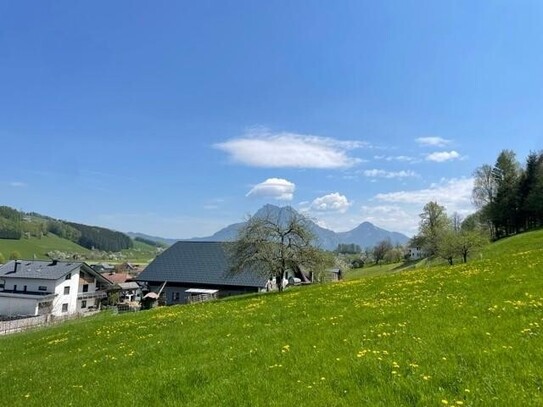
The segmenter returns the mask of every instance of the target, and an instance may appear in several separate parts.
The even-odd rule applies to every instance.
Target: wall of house
[[[36,299],[28,298],[23,298],[19,295],[12,297],[5,293],[0,296],[0,315],[8,316],[21,315],[37,315],[37,303]]]
[[[81,270],[79,275],[78,294],[84,294],[88,293],[91,294],[96,292],[97,286],[97,282],[95,277]],[[88,312],[92,310],[97,307],[97,298],[84,298],[82,299],[78,299],[77,302],[76,312]],[[88,287],[87,292],[83,290],[85,285],[89,286]],[[85,301],[85,307],[82,306]]]
[[[424,253],[421,248],[417,247],[411,247],[413,248],[409,248],[409,258],[412,260],[416,260],[420,259],[424,257]]]
[[[50,293],[54,292],[55,286],[55,281],[53,280],[38,279],[16,278],[12,278],[4,277],[5,283],[4,290],[14,290],[16,285],[17,291],[23,292],[26,285],[26,291],[33,292],[46,292]],[[45,290],[40,290],[39,287],[45,287]]]
[[[166,286],[163,291],[163,295],[165,295],[166,305],[184,304],[188,303],[186,297],[189,295],[184,292],[190,288],[198,288],[219,289],[218,297],[222,298],[234,295],[237,295],[249,293],[254,293],[259,291],[259,289],[255,287],[232,287],[214,286],[192,285]],[[160,289],[161,285],[157,286],[151,285],[149,287],[151,291],[156,292]]]
[[[51,314],[58,316],[65,315],[77,312],[78,304],[77,296],[79,285],[79,269],[72,271],[70,279],[63,277],[55,281],[55,292],[56,296],[53,302],[52,310]],[[64,294],[65,287],[69,287],[69,294]],[[63,304],[67,304],[66,311],[63,311]]]

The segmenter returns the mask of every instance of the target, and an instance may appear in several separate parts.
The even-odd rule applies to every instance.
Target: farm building
[[[157,293],[162,289],[163,300],[166,305],[178,304],[192,302],[197,298],[218,298],[233,295],[264,291],[273,289],[274,284],[265,277],[247,272],[234,275],[228,275],[229,264],[224,242],[204,242],[180,241],[171,246],[160,255],[135,279],[142,283],[146,283],[150,292]],[[290,276],[285,276],[287,280]]]

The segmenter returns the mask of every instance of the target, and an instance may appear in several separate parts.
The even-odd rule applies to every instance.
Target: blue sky
[[[105,1],[77,2],[71,1],[0,1],[0,138],[3,164],[0,173],[0,204],[74,221],[163,236],[182,238],[209,235],[225,225],[237,222],[266,203],[293,206],[334,231],[345,231],[367,220],[387,229],[414,234],[423,205],[433,199],[446,206],[449,212],[470,213],[471,172],[483,163],[493,164],[501,149],[513,149],[522,163],[530,151],[543,149],[543,3],[539,1],[263,1]]]

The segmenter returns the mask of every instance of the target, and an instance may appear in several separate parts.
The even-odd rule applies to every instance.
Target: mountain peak
[[[397,243],[404,244],[409,240],[408,237],[400,233],[387,231],[376,226],[369,222],[365,221],[349,232],[337,233],[331,230],[320,227],[310,219],[308,219],[310,229],[316,235],[319,246],[324,249],[333,250],[337,248],[338,244],[343,243],[349,244],[352,243],[357,244],[362,247],[374,247],[379,241],[390,239],[393,244]],[[257,211],[253,216],[262,218],[267,217],[275,218],[280,222],[287,220],[294,214],[299,214],[296,210],[289,205],[281,207],[271,204],[266,204]],[[231,241],[235,239],[238,232],[245,223],[238,223],[227,226],[210,237],[194,239],[190,240],[209,241]]]

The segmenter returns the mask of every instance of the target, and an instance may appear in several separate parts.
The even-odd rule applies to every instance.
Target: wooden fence
[[[4,335],[22,331],[24,330],[46,326],[63,322],[67,320],[75,319],[87,316],[94,315],[101,311],[95,311],[93,312],[89,312],[82,314],[74,314],[63,316],[44,315],[38,316],[26,317],[1,321],[0,322],[0,335]]]

